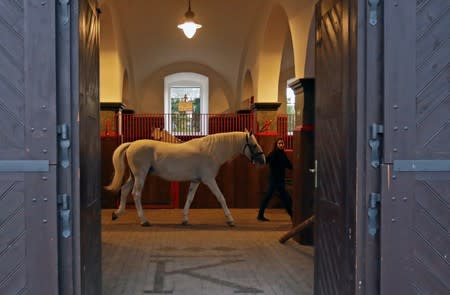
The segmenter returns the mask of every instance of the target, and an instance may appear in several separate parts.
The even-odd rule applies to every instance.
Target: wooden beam
[[[288,240],[313,223],[315,219],[315,215],[313,215],[301,223],[296,226],[281,237],[279,240],[280,243],[284,243]]]

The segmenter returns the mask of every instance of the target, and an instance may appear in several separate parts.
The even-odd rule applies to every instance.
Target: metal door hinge
[[[71,199],[69,195],[65,194],[61,194],[57,196],[58,200],[58,204],[60,227],[62,237],[67,238],[71,236],[72,227],[71,208]]]
[[[69,128],[68,124],[64,123],[65,124],[58,125],[57,128],[57,132],[59,136],[59,145],[60,155],[59,153],[60,165],[64,168],[65,168],[69,167],[70,163],[69,156],[69,149],[71,145],[69,137]]]
[[[381,200],[381,196],[379,193],[375,193],[371,192],[369,196],[368,217],[368,231],[371,236],[375,236],[379,227],[378,215],[379,211],[378,204],[379,204]]]
[[[379,2],[381,1],[377,0],[368,0],[369,12],[369,23],[373,26],[375,26],[377,23],[377,18]]]
[[[69,0],[59,0],[59,4],[61,5],[62,10],[61,17],[63,24],[67,24],[69,21],[70,16],[68,15],[70,14],[69,7]]]
[[[384,132],[384,128],[383,125],[373,123],[370,128],[370,134],[369,145],[371,149],[371,166],[375,168],[378,168],[380,164],[381,158],[380,154],[381,136]]]

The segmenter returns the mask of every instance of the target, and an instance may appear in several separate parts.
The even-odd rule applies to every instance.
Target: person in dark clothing
[[[277,138],[274,144],[273,150],[269,154],[266,158],[266,163],[269,164],[270,169],[269,180],[269,185],[268,189],[261,202],[257,219],[260,221],[270,221],[264,215],[265,210],[274,192],[277,191],[279,192],[279,196],[282,202],[285,207],[287,212],[292,219],[292,199],[288,192],[286,191],[285,186],[285,168],[292,170],[292,164],[289,159],[288,159],[284,150],[284,140],[281,138]]]

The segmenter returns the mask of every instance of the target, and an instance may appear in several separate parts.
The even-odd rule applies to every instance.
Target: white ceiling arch
[[[278,85],[281,68],[281,65],[286,39],[291,37],[287,15],[282,7],[277,4],[272,9],[265,27],[262,44],[260,49],[258,58],[259,68],[259,73],[257,83],[256,99],[260,102],[269,102],[278,101]]]
[[[101,15],[101,35],[112,29],[117,45],[118,55],[122,66],[128,73],[130,98],[137,100],[146,99],[141,86],[144,81],[157,70],[171,64],[189,62],[195,64],[207,65],[221,76],[227,83],[231,89],[231,93],[225,93],[231,106],[239,106],[242,94],[242,84],[246,69],[251,70],[255,91],[260,89],[258,62],[246,61],[252,57],[247,54],[250,48],[259,47],[258,33],[261,27],[266,27],[267,13],[273,7],[277,5],[285,12],[285,20],[291,27],[292,35],[303,40],[293,40],[294,51],[298,49],[304,56],[305,39],[303,31],[308,31],[315,1],[303,0],[191,0],[191,8],[195,12],[196,21],[204,25],[193,39],[186,39],[177,26],[182,20],[187,8],[187,0],[134,0],[130,1],[118,0],[104,0],[99,2],[102,10],[107,7],[111,10],[112,24],[104,24]],[[304,63],[305,56],[299,58],[295,56],[297,72],[298,63]],[[251,50],[251,55],[258,54],[256,50]]]

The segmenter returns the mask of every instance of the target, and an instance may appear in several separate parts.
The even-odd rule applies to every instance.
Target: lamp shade
[[[197,29],[201,28],[202,26],[192,21],[186,21],[182,24],[178,25],[178,28],[182,29],[186,37],[190,39],[195,35]]]
[[[188,5],[188,10],[185,14],[185,19],[184,23],[177,26],[178,28],[182,29],[186,37],[190,39],[195,35],[197,29],[201,28],[203,26],[201,25],[196,23],[193,19],[195,14],[191,11],[191,9],[190,0],[189,0]]]

